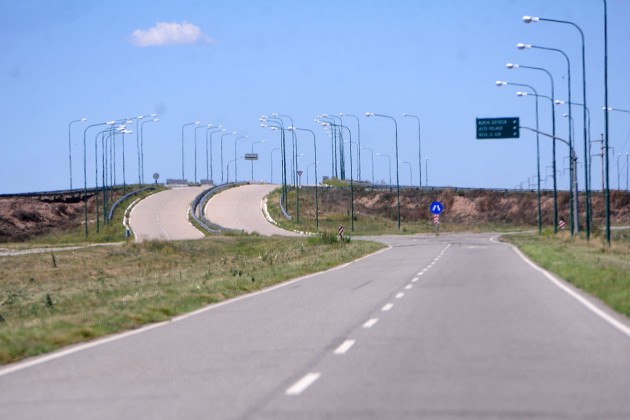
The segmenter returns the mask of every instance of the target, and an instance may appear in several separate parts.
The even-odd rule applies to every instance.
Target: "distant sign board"
[[[246,153],[244,157],[245,160],[258,160],[258,154],[256,153]]]
[[[476,139],[490,139],[513,138],[519,138],[519,133],[520,123],[518,117],[504,117],[500,118],[476,118]]]

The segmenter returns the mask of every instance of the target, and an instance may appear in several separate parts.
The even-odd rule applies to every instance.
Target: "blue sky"
[[[261,159],[254,163],[254,178],[270,181],[270,152],[279,145],[279,134],[259,126],[260,115],[289,114],[297,125],[317,133],[319,176],[331,174],[331,141],[313,119],[319,114],[352,114],[360,117],[361,146],[395,157],[393,122],[386,119],[364,117],[367,111],[393,116],[398,122],[399,159],[411,163],[411,181],[418,184],[418,137],[416,120],[402,117],[403,112],[421,117],[423,184],[427,157],[429,186],[489,187],[510,188],[536,181],[536,147],[534,134],[522,130],[520,139],[484,141],[475,139],[475,117],[521,117],[521,125],[534,126],[534,98],[517,98],[515,86],[495,87],[496,80],[530,84],[542,95],[551,95],[548,77],[542,72],[523,69],[507,70],[506,62],[546,68],[555,77],[555,98],[567,99],[566,64],[561,55],[541,50],[518,51],[516,44],[520,42],[564,50],[572,61],[572,101],[582,103],[581,51],[579,33],[568,25],[545,22],[524,24],[523,14],[575,22],[586,35],[587,103],[592,112],[592,140],[603,132],[603,8],[601,0],[492,0],[288,1],[260,2],[239,0],[225,1],[14,1],[0,0],[0,66],[1,118],[0,194],[69,189],[68,123],[86,116],[89,121],[72,124],[73,187],[83,187],[83,131],[88,125],[128,117],[158,113],[159,123],[144,124],[144,179],[149,182],[157,171],[161,180],[181,177],[181,125],[195,121],[216,125],[251,137],[237,141],[238,156],[251,150],[252,141],[267,140],[254,146]],[[629,35],[630,1],[609,0],[609,106],[630,110]],[[611,161],[611,187],[617,187],[616,154],[621,154],[622,185],[625,189],[625,155],[630,149],[630,114],[612,112],[610,137],[615,155]],[[126,182],[138,182],[136,132],[125,136]],[[185,127],[185,177],[194,179],[194,126]],[[314,162],[311,136],[299,131],[299,170]],[[88,186],[94,186],[94,142],[100,126],[87,131]],[[205,129],[198,129],[198,179],[206,178]],[[580,107],[573,108],[579,162],[583,161],[582,113]],[[551,175],[551,142],[541,139],[542,176]],[[540,99],[540,128],[551,132],[550,101]],[[567,108],[557,107],[557,134],[566,139],[568,129]],[[375,157],[375,181],[388,180],[387,159]],[[372,179],[370,152],[362,150],[361,178]],[[220,181],[218,133],[213,136],[213,174]],[[234,136],[224,136],[224,164],[234,156]],[[122,183],[121,138],[117,136],[117,181]],[[567,165],[567,147],[558,144],[558,170]],[[238,161],[239,179],[250,178],[250,162]],[[601,185],[599,158],[593,162],[593,187]],[[400,183],[409,184],[409,165],[400,165]],[[343,119],[353,133],[353,141],[357,140],[355,119]],[[279,182],[278,153],[274,157],[274,182]],[[568,173],[559,176],[559,187],[567,188]],[[595,142],[592,153],[600,153]],[[578,174],[581,189],[584,175]]]

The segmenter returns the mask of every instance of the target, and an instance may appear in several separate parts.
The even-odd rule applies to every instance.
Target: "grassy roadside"
[[[82,249],[74,251],[28,255],[0,259],[0,363],[5,364],[13,361],[105,335],[135,328],[148,323],[163,321],[179,314],[309,273],[320,271],[352,260],[381,248],[380,244],[359,241],[347,243],[328,242],[318,237],[304,238],[270,238],[254,236],[235,235],[214,237],[210,240],[129,244],[116,247]]]
[[[630,317],[630,231],[615,231],[612,246],[608,247],[603,244],[600,238],[594,238],[589,242],[579,238],[572,238],[566,234],[560,234],[555,238],[551,233],[541,236],[534,234],[517,234],[503,236],[504,240],[517,246],[530,258],[539,265],[561,277],[575,286],[594,296],[616,311]]]

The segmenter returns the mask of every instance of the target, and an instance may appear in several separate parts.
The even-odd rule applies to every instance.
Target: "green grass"
[[[341,243],[320,238],[268,238],[257,236],[234,235],[214,237],[210,240],[193,241],[130,243],[112,247],[85,248],[81,250],[0,258],[0,363],[4,364],[75,343],[161,321],[186,312],[245,293],[252,292],[286,280],[339,265],[380,249],[383,245],[362,241]]]
[[[503,239],[518,246],[526,255],[539,265],[556,274],[570,283],[601,300],[617,312],[630,316],[630,231],[615,231],[611,247],[605,246],[601,237],[594,237],[588,242],[581,238],[572,238],[566,233],[560,234],[555,237],[548,231],[544,235],[528,234],[505,235]]]

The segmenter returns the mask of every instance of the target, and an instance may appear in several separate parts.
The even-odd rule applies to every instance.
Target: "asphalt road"
[[[130,225],[137,241],[150,240],[173,240],[200,239],[205,236],[188,221],[188,210],[195,197],[204,191],[204,187],[178,187],[151,195],[138,203],[132,210],[130,217]]]
[[[268,222],[265,218],[262,209],[264,197],[279,186],[268,184],[251,184],[228,189],[214,196],[207,202],[205,212],[207,219],[223,227],[250,232],[248,233],[256,232],[261,235],[268,236],[276,235],[287,236],[298,236],[299,234],[282,229]]]
[[[262,293],[212,306],[195,314],[170,322],[0,369],[0,416],[4,419],[200,419],[330,419],[487,419],[630,418],[630,329],[627,322],[595,313],[549,277],[522,259],[512,247],[493,241],[489,235],[414,236],[381,238],[392,247],[340,268],[290,282]]]

